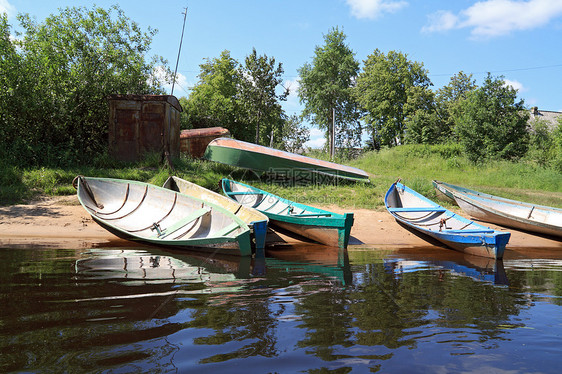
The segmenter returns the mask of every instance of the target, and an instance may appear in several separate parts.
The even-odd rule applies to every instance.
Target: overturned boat
[[[216,138],[209,143],[204,154],[204,158],[212,161],[248,169],[272,173],[290,177],[307,179],[313,182],[322,182],[322,178],[339,178],[348,180],[369,182],[369,175],[361,169],[279,150],[230,138]]]

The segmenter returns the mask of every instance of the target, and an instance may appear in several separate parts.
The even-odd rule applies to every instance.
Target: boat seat
[[[263,192],[251,191],[230,191],[226,193],[229,195],[258,195],[263,194]]]
[[[288,216],[305,217],[329,217],[333,215],[330,213],[302,213],[300,214],[291,214]]]
[[[495,231],[492,229],[468,229],[466,230],[443,230],[443,232],[452,233],[492,233]]]
[[[163,239],[184,227],[190,223],[203,216],[211,211],[207,206],[196,211],[166,228],[163,231],[160,235],[155,235],[154,237],[159,239]]]
[[[387,209],[391,212],[442,212],[446,212],[446,208],[424,207],[405,207],[393,208],[391,207]]]
[[[211,234],[214,236],[226,236],[241,226],[236,222],[235,222],[219,230],[214,233]]]

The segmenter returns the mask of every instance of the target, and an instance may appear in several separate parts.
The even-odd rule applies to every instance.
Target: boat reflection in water
[[[311,245],[269,247],[264,257],[250,258],[163,250],[153,247],[129,247],[115,246],[84,250],[41,249],[0,251],[1,273],[0,302],[0,372],[205,372],[238,373],[246,366],[256,372],[316,372],[488,372],[494,369],[515,372],[557,372],[562,349],[556,343],[562,333],[561,288],[562,256],[506,259],[502,262],[468,256],[439,247],[377,249],[357,248],[347,252]],[[509,287],[504,286],[503,263],[509,277]],[[525,342],[526,355],[521,355],[521,342]]]
[[[204,288],[186,289],[167,291],[174,294],[205,293],[214,293],[223,291],[223,286],[232,291],[241,286],[235,286],[239,281],[251,277],[254,261],[249,257],[244,257],[181,251],[165,251],[150,247],[150,252],[134,249],[118,248],[114,249],[106,248],[104,249],[92,249],[87,258],[76,260],[75,270],[77,274],[84,278],[99,280],[113,280],[132,286],[167,284],[183,285],[188,284],[200,284]]]
[[[503,260],[499,260],[455,252],[451,252],[439,251],[439,249],[425,248],[411,250],[397,251],[387,256],[384,260],[385,268],[390,272],[398,276],[404,273],[415,272],[421,270],[444,270],[436,273],[439,278],[447,274],[454,276],[469,277],[475,280],[490,283],[497,285],[509,285],[508,279],[505,270]]]
[[[417,261],[415,260],[411,261],[399,259],[386,259],[385,265],[390,270],[397,274],[419,270],[421,266],[430,267],[446,270],[453,275],[466,276],[479,281],[489,282],[498,285],[509,285],[502,260],[492,260],[487,263],[474,263],[469,260],[458,263],[454,261],[445,261],[433,260]],[[478,256],[469,256],[473,258]]]
[[[96,278],[109,279],[118,279],[127,278],[133,280],[143,281],[147,283],[170,282],[177,282],[195,278],[203,280],[217,280],[247,275],[245,270],[250,268],[252,261],[248,258],[244,261],[240,261],[236,258],[220,257],[198,256],[194,253],[173,257],[169,255],[147,253],[142,251],[121,249],[117,250],[104,249],[103,251],[92,250],[93,257],[77,260],[76,265],[76,272]],[[221,275],[223,271],[228,273]]]
[[[75,273],[81,277],[98,280],[118,280],[120,284],[139,285],[176,284],[180,285],[201,283],[204,287],[204,293],[223,292],[227,286],[229,292],[240,291],[254,279],[268,275],[278,276],[282,273],[320,274],[338,281],[342,285],[349,284],[352,278],[347,252],[338,248],[333,248],[315,244],[302,244],[297,246],[285,245],[271,247],[267,252],[267,257],[262,253],[255,256],[255,258],[184,251],[172,251],[149,247],[148,251],[136,249],[116,248],[91,249],[84,257],[75,262]],[[175,293],[190,293],[194,291],[176,290]]]
[[[284,245],[277,248],[269,248],[266,252],[266,256],[267,272],[282,271],[290,273],[303,272],[303,273],[321,275],[331,277],[342,285],[350,285],[352,282],[352,274],[347,250],[335,247],[327,247],[322,245],[312,244],[299,244],[298,246]]]

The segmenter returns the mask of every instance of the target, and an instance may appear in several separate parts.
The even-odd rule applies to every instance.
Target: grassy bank
[[[252,172],[206,161],[184,159],[175,160],[174,170],[160,166],[158,157],[152,157],[136,165],[106,163],[102,165],[86,167],[24,169],[8,166],[0,166],[0,204],[5,205],[29,201],[41,195],[68,195],[76,193],[71,183],[76,175],[81,175],[138,180],[162,185],[168,176],[174,174],[218,192],[220,179],[224,177],[241,180],[293,200],[314,205],[335,205],[350,208],[384,209],[383,197],[389,186],[399,178],[410,187],[431,198],[435,198],[435,192],[431,184],[432,178],[509,198],[545,205],[562,207],[562,175],[552,169],[544,168],[532,163],[496,161],[480,165],[473,164],[463,157],[459,148],[455,146],[436,146],[414,145],[398,147],[377,152],[368,152],[355,160],[345,163],[362,169],[371,174],[371,183],[350,183],[340,182],[329,185],[314,185],[302,186],[264,179],[260,180]]]

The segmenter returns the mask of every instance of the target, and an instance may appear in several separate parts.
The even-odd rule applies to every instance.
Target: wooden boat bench
[[[227,194],[230,195],[262,195],[263,193],[264,192],[244,191],[228,191]]]
[[[178,221],[172,225],[162,230],[152,237],[161,239],[165,238],[184,227],[190,223],[200,218],[206,214],[210,213],[211,209],[207,206],[196,211],[182,219]]]
[[[492,229],[464,229],[466,230],[461,229],[459,230],[444,230],[444,232],[451,233],[469,233],[473,234],[480,233],[492,233],[495,231]]]
[[[304,217],[330,217],[333,215],[330,213],[296,213],[294,214],[290,213],[289,216]]]
[[[241,226],[236,222],[232,224],[221,229],[214,233],[212,234],[215,236],[226,236]]]
[[[426,207],[412,207],[410,208],[406,207],[407,208],[400,207],[394,208],[390,207],[387,209],[391,212],[437,212],[439,213],[446,212],[446,209],[442,208]]]

